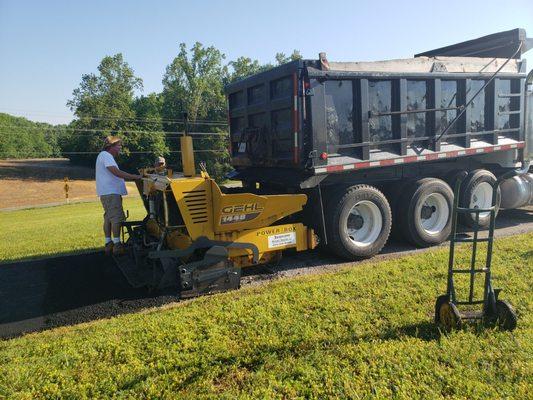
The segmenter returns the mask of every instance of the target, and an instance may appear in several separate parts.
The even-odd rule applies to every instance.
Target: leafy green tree
[[[111,56],[107,56],[103,58],[98,67],[98,74],[83,74],[80,86],[73,91],[72,97],[67,103],[77,118],[70,126],[77,130],[70,141],[69,150],[76,152],[97,152],[101,150],[103,138],[110,134],[121,136],[124,142],[122,161],[126,168],[136,168],[151,163],[153,156],[149,154],[141,155],[137,152],[149,152],[160,153],[166,151],[163,136],[143,131],[134,107],[134,95],[136,90],[142,90],[142,80],[134,75],[133,69],[124,60],[121,53]],[[93,165],[96,154],[75,154],[69,157],[74,162]],[[144,102],[141,97],[140,104]]]
[[[226,121],[226,101],[223,89],[224,85],[271,68],[273,63],[262,64],[248,57],[240,57],[224,65],[224,55],[214,47],[206,47],[197,42],[189,50],[184,42],[180,44],[178,54],[167,67],[163,79],[163,92],[135,97],[136,91],[142,90],[142,80],[136,77],[132,69],[124,60],[121,54],[105,57],[98,67],[98,74],[84,74],[80,84],[67,104],[74,111],[76,118],[62,133],[49,136],[44,140],[55,149],[61,147],[63,151],[86,152],[99,152],[104,137],[110,134],[117,134],[124,138],[124,152],[122,164],[131,169],[151,164],[155,155],[170,155],[169,164],[175,165],[180,163],[179,132],[184,131],[183,114],[188,113],[191,132],[227,133],[227,128],[217,127],[208,121]],[[227,148],[227,137],[223,135],[194,136],[197,162],[206,162],[209,172],[216,178],[220,178],[230,169]],[[300,51],[294,50],[290,56],[280,53],[275,54],[275,63],[279,65],[301,58]],[[93,164],[95,154],[74,154],[70,158],[76,162]]]
[[[163,79],[163,116],[166,121],[179,119],[186,112],[191,124],[191,130],[203,132],[220,133],[220,129],[208,123],[201,124],[206,120],[213,121],[225,120],[226,115],[225,97],[223,91],[223,85],[224,79],[227,75],[227,68],[222,64],[224,56],[220,51],[213,47],[205,47],[197,41],[189,51],[184,43],[180,43],[180,51],[171,64],[167,66]],[[197,162],[205,162],[208,170],[213,177],[220,179],[230,168],[228,162],[227,139],[223,136],[212,135],[201,138],[197,136],[193,138],[196,152],[195,157]],[[164,124],[166,131],[180,131],[184,129],[182,123],[166,123]],[[179,140],[166,139],[171,150],[179,151]],[[180,163],[179,153],[173,153],[177,155],[171,157],[172,163]]]
[[[240,57],[234,61],[229,62],[228,66],[231,68],[231,72],[227,75],[227,84],[238,80],[243,79],[249,76],[263,71],[272,68],[270,64],[265,65],[261,65],[258,60],[253,60],[248,57]]]
[[[276,53],[275,58],[277,65],[281,65],[289,62],[297,60],[302,59],[301,53],[297,50],[295,48],[291,54],[291,55],[287,57],[284,53],[280,52],[281,53]]]
[[[162,115],[163,99],[161,94],[152,93],[146,96],[142,96],[135,98],[132,104],[132,108],[135,112],[136,124],[136,129],[142,132],[128,132],[128,139],[129,143],[135,143],[135,148],[150,151],[147,153],[135,153],[129,155],[129,165],[140,166],[152,165],[155,157],[168,155],[168,148],[166,144],[162,121]]]
[[[233,61],[229,62],[228,65],[231,71],[228,75],[225,83],[230,83],[267,70],[272,68],[275,66],[270,63],[264,64],[260,64],[258,60],[253,60],[248,57],[240,57]],[[280,52],[275,55],[276,64],[281,65],[291,61],[297,60],[303,58],[298,50],[294,50],[290,56],[286,56],[285,54]]]
[[[226,72],[226,68],[222,65],[222,61],[225,57],[220,51],[213,47],[205,47],[197,41],[190,50],[189,56],[185,43],[180,43],[180,51],[166,70],[163,80],[163,95],[165,103],[165,111],[168,116],[170,103],[175,103],[174,110],[171,115],[175,116],[187,111],[191,122],[203,118],[222,118],[225,113],[222,79]]]
[[[60,149],[61,137],[64,133],[61,127],[43,123],[30,121],[25,118],[12,116],[4,113],[0,113],[0,158],[38,158],[55,157],[60,156]]]

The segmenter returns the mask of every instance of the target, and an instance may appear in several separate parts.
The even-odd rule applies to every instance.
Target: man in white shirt
[[[122,196],[127,194],[126,186],[124,179],[137,180],[143,178],[139,175],[130,174],[119,169],[115,159],[119,155],[121,148],[121,138],[114,136],[108,136],[105,140],[103,149],[96,158],[96,186],[97,194],[100,198],[104,209],[104,223],[103,228],[105,236],[105,253],[119,255],[124,253],[124,247],[120,242],[120,232],[121,224],[125,219],[122,203]]]

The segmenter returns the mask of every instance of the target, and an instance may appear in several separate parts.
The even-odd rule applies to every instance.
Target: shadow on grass
[[[405,325],[397,328],[393,328],[377,336],[384,340],[397,340],[403,337],[409,337],[419,339],[428,342],[437,340],[444,336],[448,335],[449,333],[432,321],[428,320],[414,324]],[[492,331],[499,331],[500,329],[493,320],[479,321],[463,320],[463,326],[458,331],[467,332],[476,336],[480,336]]]
[[[523,257],[528,258],[532,258],[533,260],[533,250],[528,250],[523,253]]]
[[[441,335],[436,325],[428,321],[392,329],[380,333],[358,336],[357,335],[306,341],[297,342],[289,341],[277,345],[267,344],[254,346],[238,354],[219,356],[205,357],[201,353],[190,362],[186,362],[180,365],[162,365],[133,378],[122,385],[119,390],[133,390],[147,380],[157,376],[159,380],[165,375],[179,372],[182,379],[172,390],[184,390],[198,382],[212,379],[215,385],[227,378],[228,372],[232,369],[245,370],[252,373],[263,369],[266,363],[273,364],[273,359],[282,360],[286,358],[304,358],[317,352],[317,348],[322,352],[332,354],[340,358],[344,357],[343,347],[360,343],[370,343],[379,340],[387,341],[400,340],[405,337],[414,337],[426,341],[433,341],[438,339]],[[212,367],[218,371],[214,377]]]
[[[244,370],[250,373],[254,373],[264,368],[265,364],[272,364],[274,359],[281,361],[285,358],[294,359],[312,356],[319,348],[321,352],[329,353],[342,359],[344,355],[343,347],[360,343],[372,343],[377,340],[388,341],[401,340],[410,337],[429,342],[435,341],[445,335],[433,321],[423,321],[418,323],[405,325],[374,334],[358,336],[350,336],[297,342],[289,341],[276,345],[269,344],[256,346],[237,354],[221,356],[213,355],[205,358],[205,354],[200,354],[191,361],[177,365],[174,360],[173,365],[161,365],[129,380],[121,386],[120,390],[133,390],[147,380],[156,377],[161,380],[164,375],[179,373],[182,380],[175,383],[171,390],[185,390],[196,383],[212,380],[215,387],[223,384],[232,369]],[[494,329],[493,325],[488,327],[481,324],[471,324],[462,329],[480,335],[488,330]],[[217,369],[214,375],[213,368]]]
[[[390,327],[374,334],[352,335],[348,334],[340,337],[323,338],[319,340],[283,341],[278,344],[259,344],[233,354],[220,355],[211,353],[205,354],[200,346],[198,350],[199,354],[188,362],[177,363],[174,359],[166,366],[164,361],[156,367],[137,376],[121,385],[120,390],[134,390],[150,379],[162,379],[166,375],[179,374],[181,380],[177,382],[173,380],[172,390],[185,390],[198,383],[212,382],[214,387],[224,386],[225,382],[234,370],[244,370],[251,374],[263,370],[266,364],[272,365],[287,359],[304,359],[309,356],[311,361],[317,352],[336,357],[340,360],[346,358],[345,346],[372,343],[383,341],[394,341],[412,338],[427,342],[437,341],[446,334],[430,319],[416,323],[404,325],[399,327]],[[476,335],[481,335],[496,328],[492,325],[484,325],[480,323],[473,323],[465,326],[461,331],[467,331]]]
[[[440,338],[442,334],[437,325],[432,321],[425,321],[414,324],[410,324],[390,329],[377,336],[384,340],[395,340],[399,339],[403,337],[410,337],[426,341],[432,341],[436,340]]]

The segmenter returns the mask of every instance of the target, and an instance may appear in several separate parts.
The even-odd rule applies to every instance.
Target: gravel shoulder
[[[405,255],[425,252],[436,247],[428,248],[416,248],[409,244],[395,240],[391,238],[381,253],[368,260],[364,260],[356,262],[346,262],[323,251],[319,253],[312,251],[296,253],[284,257],[277,266],[271,268],[273,273],[281,277],[289,277],[312,273],[316,273],[327,270],[333,270],[349,266],[355,266],[362,263],[373,262]],[[496,238],[533,232],[533,207],[531,206],[525,208],[513,210],[503,210],[498,214],[497,221],[497,228],[495,232]],[[463,235],[470,235],[471,231],[464,229],[460,231]],[[487,231],[482,231],[479,235],[480,239],[487,236]],[[448,247],[449,242],[445,242],[438,247]]]

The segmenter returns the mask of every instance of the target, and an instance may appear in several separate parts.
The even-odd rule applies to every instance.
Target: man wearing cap
[[[104,142],[103,150],[98,155],[96,161],[96,190],[104,209],[104,223],[103,228],[105,236],[105,253],[119,255],[124,253],[124,247],[120,241],[120,232],[121,224],[125,219],[122,203],[122,196],[127,194],[127,191],[124,179],[133,180],[137,180],[143,178],[139,175],[130,174],[119,169],[115,159],[119,154],[121,150],[121,138],[114,136],[108,136]]]
[[[164,157],[160,156],[158,156],[155,160],[154,164],[154,168],[157,173],[162,173],[165,171],[166,165],[166,161]]]

